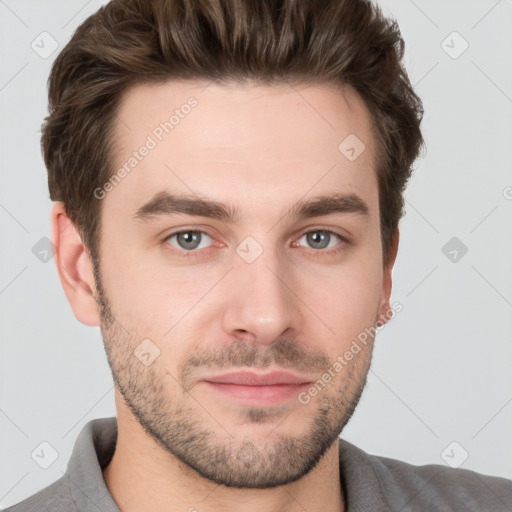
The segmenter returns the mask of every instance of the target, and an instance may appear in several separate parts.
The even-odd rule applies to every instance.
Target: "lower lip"
[[[297,384],[253,385],[242,385],[223,383],[217,383],[206,381],[201,381],[210,388],[230,398],[247,405],[258,406],[272,406],[283,402],[292,398],[297,398],[298,394],[309,386],[309,383]]]

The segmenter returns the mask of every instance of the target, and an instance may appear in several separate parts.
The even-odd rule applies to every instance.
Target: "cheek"
[[[118,317],[120,322],[132,331],[145,336],[158,324],[158,319],[168,311],[172,311],[172,304],[168,304],[169,295],[168,286],[158,282],[158,273],[151,271],[150,265],[141,261],[132,250],[121,251],[122,242],[118,240],[111,239],[107,247],[103,248],[102,267],[102,283],[106,294],[112,305],[113,313]],[[162,294],[167,293],[166,300],[162,300]]]
[[[163,257],[151,259],[142,252],[126,251],[125,257],[116,247],[116,242],[112,241],[112,251],[104,251],[107,255],[102,263],[104,277],[103,282],[106,294],[111,302],[113,313],[124,326],[138,338],[142,339],[149,338],[159,345],[168,345],[170,340],[186,325],[191,312],[201,299],[218,279],[217,272],[210,276],[206,270],[201,272],[184,267],[170,268]],[[122,265],[117,264],[122,260]]]
[[[325,328],[325,332],[331,335],[338,348],[347,345],[366,328],[375,324],[380,300],[382,283],[382,270],[376,261],[368,262],[360,259],[354,264],[333,268],[329,276],[322,284],[318,281],[310,289],[307,303],[317,315],[334,333]]]

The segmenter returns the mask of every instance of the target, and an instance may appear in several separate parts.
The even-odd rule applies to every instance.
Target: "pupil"
[[[193,246],[197,243],[199,236],[200,235],[196,232],[185,232],[180,235],[182,238],[184,247],[190,249],[190,248],[194,248]],[[189,246],[192,245],[192,247]]]
[[[324,243],[329,240],[328,239],[327,233],[326,233],[322,231],[316,231],[318,232],[314,232],[309,235],[310,239],[310,241],[313,245],[318,244],[320,244],[320,248],[324,248],[328,244]]]

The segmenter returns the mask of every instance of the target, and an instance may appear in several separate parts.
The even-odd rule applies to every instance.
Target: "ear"
[[[399,241],[399,230],[397,228],[393,236],[392,242],[389,250],[388,265],[384,268],[381,297],[379,308],[379,325],[384,325],[392,316],[393,311],[389,302],[392,286],[392,270],[397,256]]]
[[[51,212],[52,240],[55,247],[54,257],[63,289],[76,318],[85,325],[96,326],[101,325],[96,298],[96,289],[92,261],[89,253],[82,241],[74,225],[69,218],[62,202],[55,202]]]

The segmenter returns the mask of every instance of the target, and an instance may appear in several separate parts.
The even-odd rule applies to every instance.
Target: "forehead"
[[[135,86],[124,94],[117,115],[113,138],[114,172],[124,169],[123,177],[108,195],[108,202],[118,202],[132,211],[162,190],[195,193],[222,201],[233,202],[233,198],[246,207],[267,205],[269,210],[277,200],[299,199],[310,192],[323,193],[330,191],[359,193],[369,203],[377,201],[375,165],[375,143],[369,112],[357,94],[349,88],[337,90],[325,85],[264,85],[221,84],[193,81],[171,81]]]

